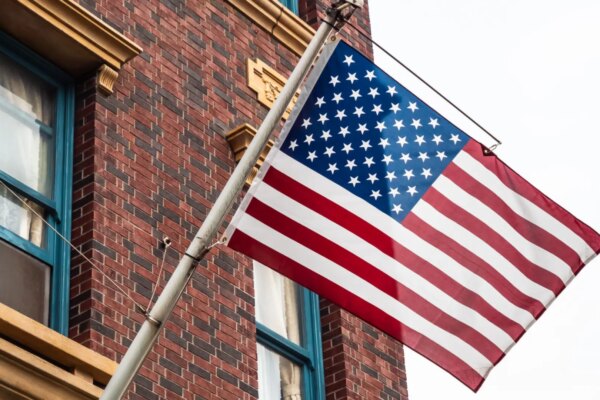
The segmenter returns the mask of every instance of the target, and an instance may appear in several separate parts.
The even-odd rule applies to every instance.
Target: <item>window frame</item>
[[[299,285],[302,304],[300,317],[303,322],[303,328],[302,335],[304,346],[295,343],[277,333],[260,322],[256,322],[257,338],[258,343],[301,366],[302,370],[304,400],[325,400],[325,389],[320,317],[319,299],[316,294]]]
[[[70,76],[4,32],[0,32],[0,52],[56,89],[56,102],[54,132],[54,185],[51,199],[45,196],[0,170],[0,179],[19,195],[30,198],[43,206],[46,212],[45,218],[57,232],[69,241],[71,230],[74,122],[74,84]],[[68,334],[70,270],[70,247],[52,230],[46,227],[45,248],[38,247],[5,228],[0,226],[0,239],[47,264],[51,269],[50,278],[49,327],[65,335]]]
[[[294,14],[299,15],[299,1],[297,0],[279,0],[282,4],[293,12]]]

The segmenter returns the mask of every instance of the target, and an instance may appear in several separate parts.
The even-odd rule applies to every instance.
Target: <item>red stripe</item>
[[[430,243],[434,243],[437,248],[458,262],[462,266],[476,274],[489,283],[510,302],[532,314],[535,318],[544,311],[544,305],[537,300],[528,296],[517,289],[514,285],[495,269],[485,261],[464,247],[454,240],[433,228],[414,214],[410,212],[403,221],[403,225],[424,240]]]
[[[253,198],[245,212],[278,232],[330,260],[376,287],[432,323],[462,339],[476,349],[494,363],[504,355],[503,351],[487,338],[475,329],[449,315],[410,289],[344,248],[291,219],[270,207],[256,198]]]
[[[271,166],[264,179],[265,182],[284,194],[355,234],[381,251],[385,254],[398,260],[406,266],[461,303],[470,307],[504,330],[513,338],[519,337],[523,332],[523,328],[517,323],[508,318],[491,306],[478,294],[464,287],[442,271],[393,240],[387,235],[350,212],[310,189],[287,176]],[[484,273],[482,277],[493,286],[497,287],[498,291],[510,299],[510,296],[517,296],[517,302],[528,304],[534,300],[522,294],[517,290],[504,278],[490,267],[491,273]],[[478,257],[474,256],[464,261],[473,272],[478,273],[478,266],[473,264],[469,261]],[[451,256],[459,246],[457,243],[454,248],[448,248],[445,252]]]
[[[439,192],[435,187],[431,187],[423,197],[422,201],[424,200],[441,213],[481,239],[505,258],[529,279],[550,290],[551,289],[556,296],[565,286],[561,279],[552,273],[531,262],[524,256],[502,236],[480,220],[457,205]]]
[[[556,203],[533,186],[505,164],[495,155],[491,155],[487,156],[483,154],[481,145],[473,140],[470,140],[463,149],[472,156],[493,173],[509,188],[538,206],[563,224],[584,240],[592,249],[597,255],[600,251],[600,235],[591,228],[576,218],[570,213]],[[575,272],[577,272],[584,265],[575,266]]]
[[[476,392],[485,379],[458,357],[427,337],[404,325],[397,320],[353,293],[348,291],[308,269],[296,262],[266,246],[253,238],[236,229],[230,240],[228,246],[243,253],[260,262],[269,266],[293,280],[339,305],[365,321],[375,326],[433,362],[450,373],[467,386]]]
[[[482,202],[495,212],[506,221],[527,240],[555,255],[561,259],[570,266],[578,266],[582,264],[580,257],[574,250],[549,232],[530,222],[515,212],[495,193],[460,168],[452,163],[444,170],[444,175],[468,193]]]

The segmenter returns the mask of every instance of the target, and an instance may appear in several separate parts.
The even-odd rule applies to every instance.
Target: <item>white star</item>
[[[434,130],[437,126],[439,126],[440,125],[437,118],[430,118],[430,123],[429,121],[428,125],[431,125]]]
[[[370,82],[373,79],[375,79],[375,75],[374,70],[370,71],[367,71],[365,77],[365,78],[369,79]]]
[[[389,110],[393,112],[395,114],[401,110],[398,103],[392,103],[390,108]]]
[[[333,164],[328,164],[329,166],[327,169],[327,171],[332,173],[333,175],[338,169],[336,165],[338,165],[335,163]]]
[[[310,147],[311,143],[316,139],[313,138],[313,134],[309,134],[311,135],[306,135],[305,138],[304,142],[308,144]]]
[[[320,137],[325,141],[326,141],[333,136],[330,134],[330,130],[326,130],[328,131],[322,131],[322,135]]]
[[[406,138],[405,136],[403,137],[398,137],[398,139],[396,143],[400,145],[402,147],[408,143]]]
[[[318,97],[316,103],[315,101],[315,105],[319,107],[320,108],[324,103],[325,105],[324,97]]]
[[[336,116],[334,117],[339,118],[340,121],[344,118],[346,117],[345,110],[338,110],[337,109]]]
[[[308,119],[304,119],[302,124],[301,126],[306,129],[307,128],[311,125],[313,124],[310,122],[310,118],[306,118]]]
[[[360,90],[356,89],[358,90],[352,90],[352,94],[349,96],[352,98],[356,101],[359,97],[362,97],[361,93],[360,95]]]
[[[337,153],[333,150],[334,147],[332,146],[330,147],[326,147],[326,151],[325,149],[324,154],[328,156],[330,158],[333,154]]]
[[[370,197],[373,197],[376,201],[379,197],[383,196],[381,195],[379,190],[375,190],[377,191],[371,191],[371,193]]]
[[[423,162],[425,162],[428,158],[429,160],[429,157],[426,152],[419,152],[419,154],[418,158]]]
[[[351,177],[349,182],[348,183],[348,184],[352,184],[353,186],[354,187],[361,182],[359,181],[358,176],[355,177]]]
[[[451,141],[456,145],[457,143],[461,141],[461,139],[460,139],[458,134],[452,134],[450,140]]]
[[[400,160],[404,161],[405,164],[412,160],[409,153],[402,153]]]
[[[399,130],[404,127],[403,120],[395,120],[394,125],[394,127],[398,130]]]
[[[441,135],[434,135],[432,141],[435,142],[436,145],[438,145],[443,142],[443,138],[442,140]]]
[[[378,88],[370,88],[368,95],[372,96],[373,98],[373,99],[377,96],[379,95]]]
[[[420,146],[426,142],[423,135],[416,135],[415,143],[416,142]]]
[[[390,192],[388,194],[392,195],[394,198],[398,195],[400,195],[400,193],[397,187],[393,187],[395,188],[390,189]]]
[[[383,150],[384,149],[388,146],[390,146],[389,139],[387,138],[380,138],[378,145],[382,146]]]
[[[386,154],[381,161],[388,165],[393,162],[392,155],[388,154]]]
[[[345,143],[342,149],[342,151],[346,152],[346,154],[349,154],[350,151],[354,151],[353,150],[351,143]]]
[[[395,204],[394,206],[393,204],[392,211],[395,212],[397,214],[398,214],[403,211],[403,210],[400,204]]]
[[[375,162],[373,161],[373,157],[365,157],[365,162],[364,160],[363,164],[366,164],[369,169]]]
[[[297,140],[292,140],[293,141],[290,141],[289,147],[293,152],[298,145],[297,142]]]
[[[348,77],[345,79],[348,80],[352,84],[357,80],[359,79],[356,77],[356,73],[348,73]]]
[[[388,171],[386,172],[386,176],[385,178],[389,180],[391,182],[392,180],[397,178],[395,174],[395,171]]]
[[[411,197],[415,194],[419,192],[416,190],[416,186],[408,186],[407,193],[408,193],[412,196]]]
[[[439,161],[443,161],[443,159],[447,158],[447,157],[444,151],[437,151],[436,157],[437,157],[441,160]]]
[[[350,132],[348,128],[349,127],[341,127],[339,132],[337,133],[343,136],[345,138],[346,135],[349,134],[350,134]]]
[[[316,151],[311,151],[313,152],[309,152],[307,158],[309,160],[312,162],[315,161],[313,160],[319,157],[316,155]]]
[[[364,123],[366,124],[359,124],[359,128],[358,126],[357,131],[361,133],[362,134],[364,134],[367,130],[368,132],[368,128],[365,126],[368,124]]]
[[[376,174],[370,174],[369,172],[368,176],[369,175],[367,179],[367,180],[371,182],[371,184],[374,184],[374,182],[379,180],[379,178],[377,178]]]
[[[413,170],[406,170],[405,168],[405,171],[403,175],[407,180],[410,180],[413,176],[414,178]]]
[[[343,63],[345,63],[349,66],[353,63],[355,62],[352,55],[348,55],[350,56],[344,56],[344,60]]]
[[[413,119],[411,125],[412,126],[417,130],[418,129],[422,126],[420,120],[421,119]]]
[[[379,115],[379,113],[383,112],[382,107],[381,109],[381,105],[374,105],[372,111],[373,112],[377,114],[375,115]]]
[[[430,168],[425,169],[424,167],[421,173],[421,174],[421,175],[425,177],[425,179],[426,179],[431,176],[432,176]]]
[[[324,124],[330,119],[327,117],[327,113],[323,114],[319,114],[319,116],[318,121],[322,123],[323,124]]]
[[[338,103],[343,100],[343,98],[340,91],[340,93],[335,93],[333,99],[332,97],[332,101],[335,101],[337,105]]]
[[[364,151],[366,151],[373,146],[370,145],[370,140],[365,141],[363,140],[361,145],[359,147],[364,149]]]
[[[350,171],[355,167],[357,166],[354,159],[350,160],[347,160],[345,167],[349,168]]]
[[[363,107],[355,107],[355,111],[353,113],[355,116],[356,114],[359,119],[363,114],[365,114],[364,110],[363,112]]]
[[[392,95],[397,94],[397,91],[395,86],[388,86],[386,92],[387,93],[391,95],[389,96],[394,96]]]
[[[340,76],[331,76],[330,78],[329,84],[332,84],[334,88],[339,82],[340,84],[339,77]]]
[[[381,132],[386,129],[385,123],[382,121],[377,123],[375,129],[377,129]]]
[[[419,109],[416,103],[417,102],[409,102],[409,106],[408,107],[413,113],[417,110]]]

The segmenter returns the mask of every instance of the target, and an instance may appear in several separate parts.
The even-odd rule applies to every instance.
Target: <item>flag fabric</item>
[[[491,370],[586,263],[600,251],[600,236],[527,182],[494,155],[349,46],[341,42],[327,47],[316,65],[289,120],[225,233],[229,246],[278,271],[369,322],[442,367],[476,392]]]

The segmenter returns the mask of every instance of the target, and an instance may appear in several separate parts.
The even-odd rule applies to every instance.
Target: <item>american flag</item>
[[[476,392],[490,371],[586,263],[600,251],[600,236],[529,184],[494,155],[342,41],[323,54],[280,137],[279,143],[271,152],[226,232],[229,246],[278,271],[350,311],[439,365]]]

